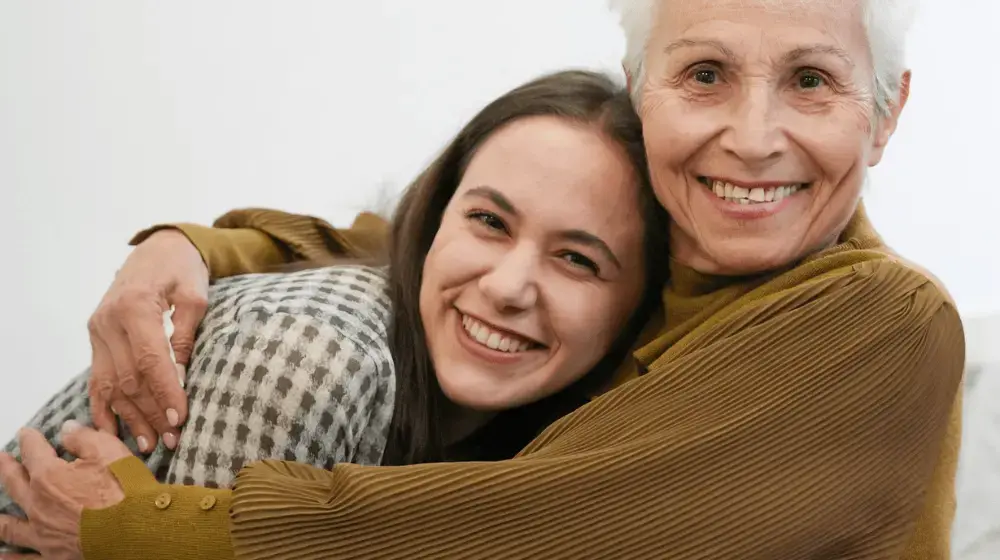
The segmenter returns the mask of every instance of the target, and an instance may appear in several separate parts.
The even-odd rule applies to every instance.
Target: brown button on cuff
[[[217,501],[216,496],[208,495],[203,498],[200,503],[200,508],[204,511],[208,511],[212,509],[216,505]]]
[[[165,493],[158,496],[155,501],[155,505],[158,509],[165,510],[170,506],[172,499],[170,495]]]

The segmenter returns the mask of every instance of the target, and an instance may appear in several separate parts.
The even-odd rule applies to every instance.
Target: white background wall
[[[0,351],[6,364],[0,396],[0,437],[13,432],[50,393],[86,365],[90,355],[84,324],[127,252],[131,233],[157,222],[182,220],[206,223],[233,207],[260,206],[317,214],[342,224],[378,197],[380,185],[399,190],[474,111],[501,92],[541,72],[574,65],[617,70],[624,43],[602,0],[389,0],[266,2],[239,0],[203,2],[0,0],[0,234],[5,250],[0,278],[5,305],[0,323]],[[1000,313],[997,156],[1000,131],[996,33],[1000,10],[994,0],[926,1],[912,42],[913,94],[885,162],[876,169],[868,203],[875,222],[893,246],[941,276],[969,317]]]

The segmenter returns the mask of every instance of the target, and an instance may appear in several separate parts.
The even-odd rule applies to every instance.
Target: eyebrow
[[[719,51],[728,58],[734,60],[738,58],[734,52],[721,42],[709,39],[681,39],[668,44],[663,50],[664,54],[669,54],[674,51],[682,48],[686,48],[702,46],[707,46]]]
[[[838,47],[822,44],[815,44],[796,48],[782,57],[782,63],[786,65],[812,55],[821,54],[832,55],[840,59],[853,68],[854,62],[847,52]],[[682,48],[705,46],[712,48],[720,52],[726,57],[733,60],[738,58],[735,52],[719,41],[708,39],[681,39],[671,43],[664,48],[663,52],[667,54]]]
[[[622,269],[622,265],[608,245],[599,237],[587,231],[578,229],[571,229],[558,232],[558,237],[562,239],[590,247],[603,253],[613,264],[617,269]],[[463,196],[484,198],[492,202],[503,211],[516,217],[521,215],[513,204],[497,190],[487,186],[478,186],[467,190]]]
[[[469,189],[464,196],[471,197],[485,198],[489,200],[506,212],[515,216],[519,216],[519,212],[512,203],[497,190],[487,186],[479,186]]]
[[[832,55],[838,58],[852,68],[855,66],[854,61],[846,51],[836,46],[821,44],[814,44],[801,47],[792,50],[783,57],[783,62],[787,64],[794,62],[812,55]]]

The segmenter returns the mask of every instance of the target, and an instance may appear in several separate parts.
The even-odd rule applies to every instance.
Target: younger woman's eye
[[[484,227],[499,232],[507,233],[507,229],[506,225],[501,218],[491,212],[481,211],[474,211],[467,214],[467,218],[478,223]]]
[[[589,271],[596,275],[600,273],[600,267],[591,259],[579,253],[568,251],[559,256],[570,265],[588,270]]]

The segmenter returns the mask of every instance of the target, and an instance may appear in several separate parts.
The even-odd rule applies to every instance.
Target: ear
[[[883,155],[885,148],[898,125],[900,115],[907,102],[910,93],[911,71],[907,70],[901,75],[899,96],[897,101],[890,106],[888,115],[880,117],[873,139],[873,148],[867,165],[873,166],[879,163]]]

